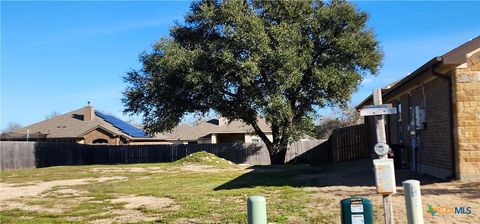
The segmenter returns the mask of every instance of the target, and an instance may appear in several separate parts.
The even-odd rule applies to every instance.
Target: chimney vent
[[[95,111],[93,107],[93,105],[92,107],[90,101],[88,101],[88,103],[84,110],[84,121],[92,121],[94,119],[95,115]]]
[[[218,120],[218,126],[220,126],[227,125],[228,123],[228,119],[224,117],[219,117]]]

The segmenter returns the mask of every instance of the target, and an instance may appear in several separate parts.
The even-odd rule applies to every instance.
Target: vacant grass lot
[[[341,165],[320,167],[300,166],[269,166],[247,167],[215,162],[207,165],[176,162],[177,163],[56,167],[7,171],[1,173],[0,197],[1,201],[0,223],[155,223],[246,223],[246,198],[250,195],[264,195],[267,199],[267,210],[269,222],[278,223],[339,223],[339,200],[350,195],[364,195],[374,200],[376,221],[381,221],[381,197],[376,195],[372,182],[373,178],[368,173],[370,169],[366,162],[348,162]],[[453,197],[459,203],[479,205],[478,196],[474,194],[479,185],[458,186],[467,195],[449,195],[448,191],[443,191],[439,194]],[[398,223],[405,222],[402,195],[398,194],[394,199]],[[434,220],[443,223],[455,222],[466,223],[479,217],[475,216],[468,217],[446,217]],[[432,184],[437,189],[442,188],[442,184]],[[424,201],[430,202],[428,193]],[[470,193],[466,186],[472,188]]]

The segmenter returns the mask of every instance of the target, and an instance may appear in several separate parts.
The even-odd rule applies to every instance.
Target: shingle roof
[[[112,134],[124,136],[128,138],[132,138],[127,133],[123,133],[122,131],[98,116],[94,116],[94,118],[90,121],[83,121],[85,109],[81,108],[76,110],[30,125],[13,131],[13,133],[18,134],[26,134],[28,129],[29,133],[38,133],[48,134],[47,137],[50,138],[81,138],[86,133],[99,127],[112,133]]]
[[[218,119],[211,119],[213,120],[198,122],[200,123],[192,125],[184,124],[180,124],[170,132],[159,133],[154,136],[157,138],[172,140],[195,140],[213,133],[250,133],[254,132],[253,128],[242,121],[236,120],[226,124],[218,125]],[[265,119],[258,119],[258,124],[262,131],[267,132],[271,132],[271,130]]]
[[[456,66],[466,62],[467,58],[467,54],[478,50],[480,45],[480,35],[471,40],[459,46],[440,56],[435,57],[430,60],[418,68],[413,72],[382,89],[382,96],[384,97],[389,94],[398,90],[404,85],[408,83],[412,83],[412,79],[413,80],[421,75],[426,71],[432,69],[433,66],[438,65],[443,65],[447,68],[452,66],[452,65]],[[370,95],[354,108],[358,109],[361,108],[372,101],[373,96]],[[448,76],[451,73],[447,73]]]

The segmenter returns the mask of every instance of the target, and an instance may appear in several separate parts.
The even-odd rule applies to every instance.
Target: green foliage
[[[323,117],[315,129],[315,134],[316,138],[321,139],[328,139],[334,129],[346,127],[359,124],[361,117],[359,113],[355,108],[351,107],[344,107],[342,108],[338,108],[334,110],[335,114],[334,116]]]
[[[125,113],[143,114],[146,130],[153,132],[165,131],[174,128],[186,113],[205,113],[212,110],[231,120],[242,120],[253,127],[256,132],[266,144],[272,155],[280,151],[284,152],[289,142],[296,139],[311,128],[307,124],[316,113],[317,108],[335,105],[344,105],[366,75],[376,73],[381,62],[382,53],[372,30],[366,27],[368,16],[346,1],[335,1],[329,2],[313,1],[232,1],[202,1],[192,3],[191,10],[185,17],[185,23],[175,25],[171,30],[169,38],[163,38],[155,44],[152,51],[143,53],[140,58],[144,68],[129,72],[124,80],[129,84],[124,93]],[[257,116],[264,116],[271,126],[274,141],[270,141],[257,125]]]

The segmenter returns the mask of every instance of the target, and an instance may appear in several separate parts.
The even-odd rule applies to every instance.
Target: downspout
[[[453,86],[452,77],[447,75],[446,75],[436,72],[435,69],[437,64],[430,66],[431,75],[447,80],[448,84],[449,104],[448,102],[449,108],[449,115],[450,113],[449,120],[450,129],[451,147],[450,145],[451,151],[451,167],[452,173],[451,175],[446,178],[448,179],[452,179],[456,178],[456,156],[454,138],[454,121],[453,106],[454,108],[453,101],[453,89],[452,84]],[[443,57],[441,57],[439,61],[443,61]]]

